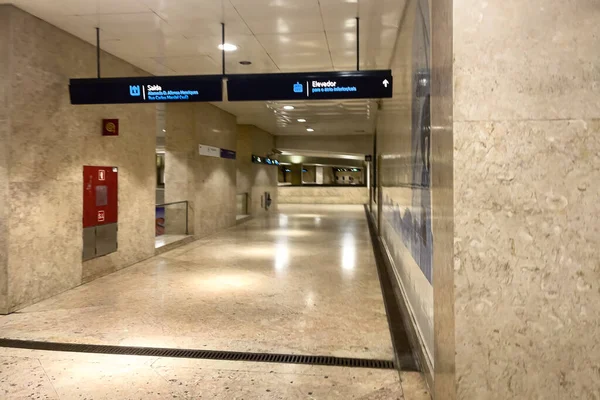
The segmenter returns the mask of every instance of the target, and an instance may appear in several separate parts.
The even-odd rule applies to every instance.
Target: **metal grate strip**
[[[388,369],[395,369],[394,362],[390,360],[384,360],[323,356],[268,353],[236,352],[187,349],[159,348],[124,346],[116,346],[85,344],[64,343],[6,339],[0,339],[0,347],[49,351],[87,353],[120,355],[185,358],[237,361],[315,365],[332,366],[341,366],[357,368]]]

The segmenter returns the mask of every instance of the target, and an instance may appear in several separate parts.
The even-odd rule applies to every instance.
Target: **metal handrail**
[[[189,214],[189,201],[176,201],[178,202],[173,202],[161,204],[156,204],[156,207],[164,207],[177,204],[185,204],[186,206],[185,211],[186,209],[185,226],[185,234],[189,236],[189,224],[188,220]]]

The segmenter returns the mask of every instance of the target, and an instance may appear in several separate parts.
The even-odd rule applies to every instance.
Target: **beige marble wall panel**
[[[368,191],[366,187],[351,187],[345,188],[325,187],[321,188],[317,187],[288,187],[282,186],[278,188],[278,202],[281,204],[366,204],[368,201]]]
[[[190,232],[198,237],[204,236],[234,225],[236,221],[236,162],[232,160],[209,157],[199,155],[198,148],[199,144],[235,150],[237,141],[237,126],[234,116],[208,104],[192,104],[188,105],[168,105],[166,111],[166,127],[165,194],[167,202],[185,200],[190,201]]]
[[[200,156],[196,150],[194,166],[196,173],[196,236],[204,236],[235,225],[236,221],[236,164],[235,160],[224,159]],[[235,150],[237,143],[237,124],[234,116],[211,105],[205,104],[197,104],[194,110],[196,127],[195,131],[197,143],[226,149]],[[210,221],[203,219],[210,214]]]
[[[97,277],[124,267],[151,256],[154,252],[154,154],[155,108],[151,106],[71,106],[68,93],[68,78],[80,76],[93,76],[95,65],[94,47],[16,8],[10,8],[12,33],[11,84],[10,124],[13,134],[6,144],[11,154],[9,180],[11,191],[10,237],[8,278],[11,310],[17,309]],[[119,167],[119,251],[86,263],[81,262],[82,242],[82,178],[84,165],[106,165]],[[121,60],[105,54],[103,60],[106,74],[133,75],[145,73]],[[119,118],[120,124],[120,137],[101,137],[101,118]]]
[[[595,305],[600,304],[600,271],[596,247],[600,241],[600,221],[596,210],[599,198],[594,182],[600,181],[600,121],[455,122],[455,164],[463,166],[456,180],[456,220],[455,257],[457,348],[456,366],[459,399],[508,398],[554,399],[577,398],[596,398],[599,394],[598,377],[600,350],[592,338],[600,336],[600,311]]]
[[[0,5],[0,120],[5,121],[8,119],[8,108],[10,93],[10,71],[11,37],[10,13],[11,8],[8,6],[4,6]]]
[[[246,193],[250,196],[251,195],[253,179],[253,165],[251,158],[253,152],[252,141],[253,140],[251,130],[247,128],[247,125],[238,125],[238,137],[236,147],[236,185],[238,194]],[[251,203],[250,198],[248,203]]]
[[[8,263],[8,254],[9,232],[8,219],[10,203],[9,198],[8,171],[9,154],[6,146],[2,145],[0,148],[0,314],[4,314],[8,312],[8,277],[7,273]],[[0,119],[0,143],[7,143],[9,139],[9,121]],[[3,104],[0,104],[0,108],[2,108]]]
[[[192,166],[198,146],[195,140],[194,129],[195,125],[193,104],[166,104],[166,111],[165,160],[165,203],[184,201],[189,201],[188,218],[188,228],[190,234],[194,234],[195,184],[194,172]],[[165,211],[165,223],[166,233],[173,234],[182,234],[185,226],[185,213],[180,205],[175,206],[168,206]]]
[[[597,0],[537,0],[524,2],[517,0],[500,1],[456,0],[454,4],[454,50],[455,120],[554,119],[570,118],[575,119],[597,118],[600,113],[600,84],[600,54],[597,50],[600,35],[599,10]]]
[[[8,247],[9,253],[8,276],[9,300],[9,310],[16,310],[81,284],[82,269],[81,256],[82,243],[81,208],[72,206],[75,200],[81,198],[82,192],[81,183],[62,182],[58,191],[57,185],[51,182],[10,182],[11,198],[9,225],[10,242]]]
[[[10,49],[10,21],[8,12],[9,8],[5,6],[0,6],[0,141],[3,145],[0,148],[0,314],[8,313],[8,287],[7,274],[8,252],[8,227],[7,222],[9,202],[8,179],[9,150],[5,144],[9,142],[10,138],[10,125],[8,109],[10,89],[10,65],[9,61]]]
[[[252,153],[263,157],[271,153],[275,145],[275,138],[269,133],[251,125],[238,125],[238,144],[242,152],[238,154],[237,176],[238,178],[238,193],[244,193],[240,190],[245,189],[249,194],[249,213],[254,216],[262,215],[277,210],[278,197],[277,192],[277,178],[278,168],[273,166],[255,164],[251,162]],[[270,193],[271,199],[271,205],[268,211],[264,207],[264,200],[265,192]]]
[[[599,191],[591,188],[600,178],[599,105],[600,54],[597,50],[600,22],[597,1],[537,1],[525,3],[497,1],[457,1],[454,7],[454,93],[455,198],[456,368],[458,398],[470,399],[523,398],[533,399],[600,398],[598,379],[600,353],[592,338],[600,336],[599,314],[596,305],[600,303],[600,270],[595,250],[600,242],[598,214]]]
[[[279,201],[277,175],[278,171],[278,167],[266,165],[262,165],[252,164],[252,170],[254,177],[252,189],[252,195],[250,201],[251,205],[252,215],[259,215],[271,212],[277,211]],[[265,192],[269,193],[271,197],[271,204],[268,210],[261,206],[261,196],[264,196]]]
[[[196,172],[196,205],[195,209],[196,217],[196,227],[195,236],[203,236],[211,234],[228,227],[235,225],[236,219],[236,185],[235,181],[236,177],[235,161],[231,160],[206,157],[198,155],[194,164]]]

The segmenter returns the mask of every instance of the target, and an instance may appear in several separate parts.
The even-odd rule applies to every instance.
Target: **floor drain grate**
[[[5,339],[0,339],[0,347],[49,351],[118,355],[147,356],[177,358],[205,359],[214,360],[257,362],[330,366],[336,366],[358,368],[387,369],[394,369],[394,362],[390,360],[367,359],[324,356],[263,353],[221,351],[186,349],[159,348],[81,344]]]

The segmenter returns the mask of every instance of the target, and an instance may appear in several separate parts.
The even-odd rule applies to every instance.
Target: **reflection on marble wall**
[[[455,367],[454,275],[454,223],[453,116],[453,25],[452,16],[453,0],[431,0],[431,9],[431,132],[432,231],[435,250],[433,256],[434,288],[434,381],[431,389],[435,399],[456,400]]]
[[[276,211],[278,202],[277,187],[277,167],[252,163],[251,158],[252,155],[266,156],[271,153],[275,145],[275,140],[274,136],[252,125],[238,125],[237,156],[236,164],[237,166],[237,194],[248,193],[249,197],[248,199],[249,213],[254,216]],[[265,192],[269,192],[272,200],[271,206],[268,211],[262,206],[261,196],[263,198]]]
[[[596,0],[584,0],[573,2],[537,0],[528,2],[459,0],[454,2],[454,80],[455,214],[456,378],[458,399],[600,399],[600,285],[600,267],[597,249],[600,242],[600,192],[597,187],[600,177],[600,55],[598,48],[600,33],[600,9]]]
[[[0,15],[11,20],[11,71],[10,139],[5,143],[10,155],[8,177],[10,200],[8,231],[10,236],[8,274],[9,309],[15,310],[153,255],[154,139],[147,131],[154,132],[154,108],[150,106],[71,106],[68,93],[68,78],[93,75],[95,65],[95,52],[92,46],[14,7],[1,7]],[[119,252],[82,264],[82,165],[113,165],[119,167]],[[106,75],[144,75],[143,71],[107,54],[103,54],[103,70]],[[101,118],[120,118],[121,132],[120,137],[102,137],[100,133]]]
[[[405,3],[405,10],[392,64],[395,85],[393,98],[383,100],[378,118],[377,135],[378,163],[380,190],[378,207],[381,221],[380,232],[389,254],[394,273],[403,292],[398,294],[407,305],[414,330],[413,338],[419,351],[420,362],[432,381],[434,358],[433,272],[432,263],[434,253],[432,223],[432,213],[430,101],[430,43],[429,6],[427,0],[410,0]]]
[[[278,189],[279,201],[280,204],[367,204],[369,200],[368,193],[368,189],[364,187],[300,187],[280,186]]]
[[[198,237],[205,236],[234,225],[236,221],[236,164],[234,160],[200,156],[198,150],[200,144],[233,150],[236,148],[237,126],[234,116],[211,105],[210,104],[167,104],[166,111],[165,169],[165,198],[167,202],[190,200],[190,233]]]

